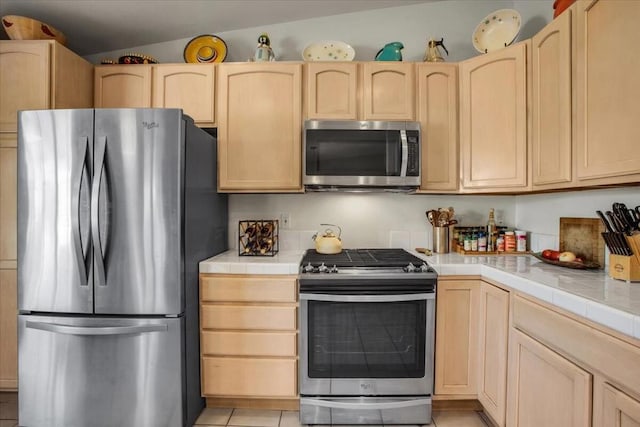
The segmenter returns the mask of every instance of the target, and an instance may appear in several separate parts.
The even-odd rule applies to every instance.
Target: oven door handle
[[[387,295],[351,295],[329,294],[300,293],[300,300],[318,301],[341,302],[398,302],[405,301],[428,300],[435,299],[435,293],[402,294],[400,295],[395,294]]]
[[[387,402],[357,403],[343,402],[319,399],[307,398],[300,398],[300,404],[312,405],[320,407],[359,410],[374,410],[397,409],[431,404],[431,398]]]

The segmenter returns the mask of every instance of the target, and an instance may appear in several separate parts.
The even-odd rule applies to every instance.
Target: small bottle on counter
[[[516,245],[516,251],[521,252],[526,252],[527,248],[527,235],[526,231],[518,230],[515,231]]]
[[[494,216],[495,212],[492,207],[489,212],[489,217],[487,225],[487,251],[495,251],[496,227],[495,218]]]
[[[481,252],[486,252],[487,250],[487,236],[484,232],[480,232],[478,235],[478,251]]]
[[[512,231],[506,231],[504,237],[505,251],[508,252],[514,252],[516,249],[516,244],[515,233]]]
[[[465,251],[471,251],[471,235],[467,233],[468,234],[465,234],[464,240],[463,247]]]
[[[505,245],[504,236],[505,235],[501,234],[497,237],[496,242],[496,250],[499,252],[504,252],[505,250]]]
[[[474,230],[472,234],[471,241],[471,251],[478,251],[478,235],[476,231]]]

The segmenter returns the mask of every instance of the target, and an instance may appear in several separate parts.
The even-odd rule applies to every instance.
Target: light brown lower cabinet
[[[478,367],[478,399],[487,414],[498,427],[505,427],[507,372],[507,360],[509,324],[509,292],[482,281],[480,288]]]
[[[591,427],[591,409],[592,375],[547,347],[517,330],[513,328],[510,333],[507,420],[507,425],[511,427]]]
[[[236,399],[233,405],[248,406],[238,402],[238,398],[246,402],[250,400],[272,401],[270,409],[291,409],[291,403],[297,396],[297,277],[286,275],[281,276],[202,274],[200,278],[201,394],[207,398],[207,402],[226,403],[223,399]]]
[[[480,288],[480,280],[439,280],[436,296],[436,312],[435,391],[435,395],[464,396],[474,398],[477,393],[478,315]]]
[[[594,392],[594,427],[640,427],[640,401],[634,399],[629,396],[608,383],[603,381],[599,381],[595,383]]]
[[[208,357],[204,356],[202,362],[202,374],[204,379],[202,391],[205,396],[237,396],[278,398],[285,397],[296,397],[297,392],[296,373],[297,364],[295,358],[284,359],[258,358]]]
[[[0,270],[0,390],[15,390],[18,386],[18,376],[17,361],[18,357],[17,334],[17,271],[14,269]]]

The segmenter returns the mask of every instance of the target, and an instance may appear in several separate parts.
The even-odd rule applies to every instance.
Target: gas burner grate
[[[313,265],[319,265],[323,263],[328,266],[347,267],[403,267],[411,263],[415,265],[421,265],[424,261],[417,257],[402,249],[346,249],[340,253],[331,255],[327,254],[320,254],[313,250],[308,250],[302,260],[303,267],[309,263]]]

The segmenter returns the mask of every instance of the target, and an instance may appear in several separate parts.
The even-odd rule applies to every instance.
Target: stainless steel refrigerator
[[[198,303],[198,261],[227,249],[227,198],[216,191],[216,139],[198,127],[178,109],[83,109],[26,111],[19,112],[18,145],[18,247],[19,425],[33,427],[191,426],[204,405],[200,390]]]

